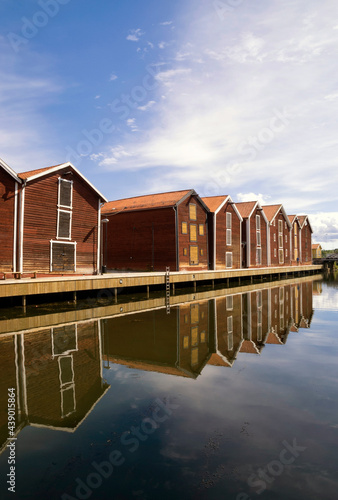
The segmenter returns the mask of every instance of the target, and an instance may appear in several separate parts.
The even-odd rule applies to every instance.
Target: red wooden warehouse
[[[102,207],[102,216],[110,221],[103,225],[106,229],[107,243],[105,265],[110,269],[126,269],[141,271],[149,271],[153,270],[164,271],[168,266],[172,271],[208,269],[208,236],[207,215],[209,211],[204,203],[194,190],[184,190],[111,201]]]
[[[100,271],[100,209],[102,202],[108,201],[70,162],[60,165],[26,172],[19,174],[22,184],[20,198],[18,257],[18,267],[20,272],[27,273],[31,272],[46,273],[71,273],[94,274]]]
[[[210,269],[216,270],[230,268],[236,269],[241,268],[241,241],[242,237],[241,232],[242,217],[229,195],[224,196],[219,196],[207,197],[201,198],[208,207],[210,211],[208,215],[209,243],[209,255]]]
[[[290,244],[290,235],[291,223],[283,207],[280,203],[279,205],[267,205],[262,207],[269,222],[269,229],[268,252],[270,260],[269,265],[274,266],[291,265]]]
[[[289,220],[291,224],[290,235],[290,249],[291,261],[291,265],[298,265],[300,262],[300,236],[301,228],[299,218],[295,215],[289,215]]]
[[[236,203],[237,209],[243,219],[242,226],[242,268],[259,267],[266,267],[268,264],[268,248],[267,250],[268,240],[267,236],[268,232],[268,221],[259,202],[257,201],[248,202]]]
[[[307,215],[302,215],[298,217],[300,224],[300,260],[302,265],[311,264],[312,262],[312,235],[313,231],[308,217]]]
[[[4,162],[0,158],[0,244],[0,271],[5,273],[7,272],[11,273],[16,271],[16,257],[17,235],[17,223],[18,201],[18,192],[21,181],[13,170]]]

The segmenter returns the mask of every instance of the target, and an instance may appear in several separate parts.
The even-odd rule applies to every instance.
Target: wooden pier
[[[175,286],[186,287],[193,287],[195,291],[199,285],[210,285],[223,284],[227,286],[235,284],[240,285],[242,281],[248,280],[252,283],[261,281],[304,276],[321,272],[322,265],[307,265],[303,266],[291,266],[215,271],[173,272],[168,275],[166,272],[133,273],[112,273],[94,276],[71,276],[4,280],[0,282],[0,298],[22,297],[22,305],[26,306],[26,297],[66,293],[72,294],[74,302],[77,297],[77,293],[84,292],[92,293],[107,290],[113,290],[116,297],[119,290],[128,293],[128,289],[146,289],[148,294],[152,288],[161,289],[165,292],[169,281],[172,293],[175,294]]]

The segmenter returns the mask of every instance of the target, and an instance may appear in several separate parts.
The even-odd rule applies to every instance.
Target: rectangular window
[[[199,322],[199,305],[197,304],[192,304],[190,308],[191,322],[191,324],[195,324]]]
[[[182,222],[181,229],[182,234],[187,234],[188,232],[188,226],[187,222]]]
[[[197,208],[195,204],[190,203],[189,206],[189,216],[190,220],[197,220]]]
[[[204,250],[202,247],[200,250],[200,255],[203,256],[204,256]]]
[[[232,268],[232,252],[227,252],[226,255],[226,268]]]
[[[189,338],[188,336],[184,336],[183,341],[183,348],[186,349],[189,347]]]
[[[275,243],[276,241],[276,235],[274,232],[273,239]]]
[[[231,351],[233,350],[233,334],[234,333],[230,332],[227,337],[229,338],[227,338],[228,344],[228,350]]]
[[[256,233],[257,242],[257,246],[259,246],[260,248],[261,244],[261,233],[259,229]]]
[[[257,303],[257,307],[260,308],[262,307],[262,291],[257,291],[256,294]]]
[[[196,326],[191,328],[191,346],[197,346],[198,344],[198,327]]]
[[[233,316],[229,316],[227,319],[227,331],[228,333],[232,333],[233,331]]]
[[[262,249],[260,248],[256,248],[256,265],[261,265],[262,263]]]
[[[279,264],[283,264],[284,262],[284,253],[283,249],[279,249]]]
[[[284,221],[280,220],[278,222],[278,236],[279,248],[283,248],[283,222]]]
[[[231,295],[226,297],[226,310],[229,311],[233,310],[233,296]]]
[[[288,251],[289,250],[285,249],[285,253],[286,259],[288,256]]]
[[[197,242],[197,225],[195,224],[190,224],[190,241],[193,242]]]
[[[183,248],[183,256],[187,256],[188,254],[187,248]]]
[[[232,214],[228,212],[226,214],[226,244],[228,245],[232,245]]]
[[[199,224],[199,234],[200,236],[204,236],[205,233],[204,228],[204,224]]]
[[[256,229],[257,231],[261,229],[261,220],[260,215],[256,215]]]
[[[72,212],[67,211],[59,209],[58,211],[57,230],[57,239],[65,239],[70,240],[71,238],[71,226]]]
[[[190,246],[190,265],[196,265],[199,263],[198,252],[198,246]]]
[[[285,243],[287,243],[288,239],[287,234],[285,234]]]
[[[206,332],[204,331],[203,330],[200,334],[200,341],[201,343],[205,343],[206,339]]]
[[[191,365],[193,366],[198,364],[198,349],[197,347],[191,350]]]
[[[277,256],[276,247],[274,250],[274,257],[276,257]]]
[[[72,200],[73,182],[65,179],[59,178],[58,181],[58,206],[63,208],[67,208],[71,209],[72,207]]]
[[[51,332],[52,342],[52,357],[69,354],[74,351],[78,351],[77,332],[77,325],[69,325],[61,327],[52,328]]]

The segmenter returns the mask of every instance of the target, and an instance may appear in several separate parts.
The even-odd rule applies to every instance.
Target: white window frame
[[[51,336],[52,356],[53,360],[55,357],[64,356],[71,354],[73,352],[79,351],[78,350],[78,339],[77,324],[72,325],[75,327],[75,339],[76,347],[73,349],[68,350],[58,354],[55,354],[54,347],[54,333],[58,333],[53,331],[56,330],[61,327],[51,328]],[[71,325],[66,325],[69,326],[73,326]]]
[[[230,212],[226,212],[226,244],[227,246],[231,246],[232,244],[232,213]]]
[[[233,309],[233,295],[230,295],[226,296],[226,311],[232,311]]]
[[[64,179],[60,177],[58,179],[58,208],[66,208],[70,210],[74,209],[73,208],[73,181],[71,180]],[[66,182],[71,184],[71,202],[70,206],[61,205],[60,201],[61,195],[61,186],[62,182]]]
[[[54,272],[52,271],[53,265],[53,249],[52,247],[53,243],[62,244],[67,244],[74,245],[74,272],[76,272],[76,267],[77,257],[76,250],[77,246],[77,242],[71,242],[60,240],[56,241],[54,240],[50,240],[50,272]]]
[[[226,252],[226,263],[225,261],[226,267],[227,269],[231,269],[233,266],[233,256],[232,252]],[[231,266],[228,266],[228,255],[232,256],[231,257]]]
[[[57,234],[56,239],[59,240],[71,240],[72,224],[72,212],[68,210],[58,209],[57,214]],[[69,237],[67,237],[59,236],[59,228],[60,216],[60,212],[66,213],[69,214],[70,218],[69,231]]]
[[[262,249],[261,247],[257,247],[256,250],[256,265],[262,265]],[[259,259],[258,257],[259,255]]]

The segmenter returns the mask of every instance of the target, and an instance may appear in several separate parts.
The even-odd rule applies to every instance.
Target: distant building
[[[268,245],[269,265],[274,266],[272,267],[287,265],[291,265],[290,244],[290,230],[292,226],[282,204],[277,205],[267,205],[262,207],[269,223],[268,227],[269,229]]]
[[[136,197],[107,202],[102,208],[102,216],[110,221],[103,225],[107,235],[107,260],[103,259],[106,266],[110,269],[117,269],[141,271],[164,271],[169,266],[171,271],[192,270],[207,270],[209,266],[208,245],[208,229],[207,218],[209,210],[203,201],[194,190],[184,190]]]
[[[242,268],[259,267],[265,267],[269,264],[268,245],[268,220],[259,202],[257,201],[248,202],[236,203],[236,206],[243,220],[242,225]]]
[[[209,257],[210,269],[216,270],[227,269],[237,269],[241,268],[241,243],[242,239],[241,230],[242,218],[236,206],[229,195],[224,196],[203,197],[202,200],[208,207],[210,211],[208,215],[209,253]]]
[[[312,258],[314,259],[318,258],[322,258],[322,248],[320,244],[312,244]]]
[[[301,231],[300,236],[300,262],[304,265],[312,263],[312,235],[313,231],[308,217],[307,215],[303,215],[298,217],[300,222]]]

